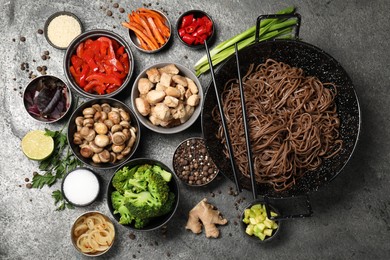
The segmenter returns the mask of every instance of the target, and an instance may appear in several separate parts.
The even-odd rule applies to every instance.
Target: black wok
[[[323,82],[334,82],[338,87],[338,95],[336,101],[339,116],[341,123],[340,132],[344,145],[340,153],[330,159],[325,159],[320,167],[316,171],[308,172],[302,178],[298,179],[293,187],[283,192],[277,192],[268,184],[263,184],[257,183],[258,194],[264,196],[273,198],[290,197],[305,195],[312,191],[316,191],[331,181],[340,173],[351,157],[357,143],[360,127],[360,110],[358,100],[352,82],[350,78],[340,64],[332,57],[320,49],[312,45],[301,41],[293,40],[271,40],[257,43],[239,51],[241,75],[245,75],[251,63],[256,65],[264,62],[269,58],[303,69],[307,75],[315,76]],[[202,123],[202,130],[206,146],[210,155],[217,166],[224,175],[233,181],[233,175],[229,161],[223,153],[224,146],[216,137],[216,133],[219,126],[212,118],[212,110],[217,106],[215,93],[211,82],[206,91],[201,117]],[[236,58],[232,57],[217,69],[215,76],[219,91],[221,93],[226,82],[232,78],[237,78]],[[239,174],[238,178],[240,183],[243,188],[250,190],[251,186],[250,179]]]

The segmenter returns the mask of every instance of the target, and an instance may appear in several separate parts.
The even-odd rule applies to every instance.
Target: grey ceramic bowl
[[[199,80],[192,71],[184,66],[177,63],[171,62],[166,62],[162,63],[158,63],[150,66],[144,69],[137,77],[133,85],[131,92],[131,99],[132,107],[136,115],[141,123],[147,128],[155,132],[163,134],[172,134],[180,132],[188,128],[196,121],[200,114],[203,102],[203,89]],[[165,127],[154,125],[151,123],[148,117],[141,114],[136,107],[135,103],[135,99],[139,97],[140,95],[138,88],[138,83],[141,78],[147,77],[146,72],[147,71],[152,68],[161,68],[170,64],[174,64],[179,70],[179,75],[187,77],[194,81],[198,88],[198,94],[200,97],[200,102],[196,107],[191,117],[185,122],[179,125],[171,127]]]
[[[23,101],[26,112],[35,120],[39,122],[48,123],[53,123],[58,121],[65,117],[71,109],[72,103],[72,94],[67,84],[61,79],[55,76],[49,75],[44,75],[35,78],[28,84],[24,91],[23,96]],[[59,82],[64,85],[62,93],[62,97],[60,102],[63,102],[63,108],[60,112],[55,109],[45,117],[39,115],[39,111],[35,105],[33,104],[37,102],[35,99],[38,89],[37,89],[41,82],[47,82],[47,80],[53,80]]]
[[[107,187],[107,204],[110,211],[115,220],[119,223],[120,218],[120,214],[114,214],[114,209],[112,204],[111,195],[116,189],[112,184],[113,178],[116,172],[126,166],[130,169],[135,166],[147,164],[152,165],[157,165],[164,169],[172,174],[172,178],[168,184],[169,190],[175,194],[175,201],[172,208],[170,213],[151,219],[147,225],[142,228],[135,228],[134,223],[127,225],[121,225],[131,230],[138,231],[150,231],[158,229],[167,224],[171,219],[175,213],[178,207],[180,198],[179,185],[175,175],[170,168],[161,162],[157,160],[148,158],[137,158],[129,161],[125,163],[118,167],[118,168],[112,176],[110,181]]]
[[[96,99],[93,99],[86,102],[81,105],[74,111],[69,120],[67,134],[68,143],[74,155],[81,161],[85,164],[90,166],[96,169],[111,169],[117,167],[131,158],[135,152],[140,142],[141,135],[140,126],[139,122],[134,112],[128,106],[121,102],[115,99],[109,98],[100,98]],[[88,107],[90,107],[95,104],[103,104],[108,103],[111,107],[115,107],[124,109],[130,115],[131,125],[136,128],[136,138],[135,142],[132,147],[130,152],[124,158],[113,163],[109,162],[105,163],[94,163],[91,158],[86,158],[81,155],[79,146],[73,142],[74,135],[77,131],[77,127],[75,121],[78,116],[82,116],[83,110]]]
[[[152,54],[160,51],[166,48],[168,45],[172,37],[172,27],[170,22],[167,16],[162,12],[154,9],[149,9],[156,12],[160,14],[165,20],[165,24],[170,30],[170,35],[164,45],[163,45],[159,48],[155,50],[146,50],[142,48],[140,43],[136,35],[133,31],[129,29],[128,31],[130,39],[130,41],[134,47],[140,51],[145,53]]]
[[[134,70],[134,59],[129,44],[119,35],[111,31],[107,30],[98,29],[94,30],[87,31],[75,38],[70,44],[66,51],[64,59],[64,69],[66,78],[72,88],[78,93],[88,98],[101,98],[112,97],[118,94],[124,90],[129,84]],[[121,86],[116,90],[110,93],[101,95],[84,91],[76,82],[73,76],[70,72],[71,61],[71,57],[75,54],[78,46],[83,42],[89,39],[95,40],[100,37],[107,37],[116,41],[120,45],[124,46],[125,51],[128,55],[129,63],[129,71]]]
[[[102,255],[109,251],[115,242],[116,234],[115,226],[113,225],[115,234],[114,233],[114,238],[110,246],[104,251],[92,253],[85,253],[80,250],[77,246],[77,238],[74,233],[76,223],[83,218],[88,216],[97,214],[103,216],[104,219],[108,222],[112,224],[114,224],[112,222],[110,218],[104,214],[98,211],[89,211],[82,214],[79,217],[75,218],[77,219],[73,222],[70,234],[71,240],[74,247],[77,251],[86,256],[91,257],[97,257]]]

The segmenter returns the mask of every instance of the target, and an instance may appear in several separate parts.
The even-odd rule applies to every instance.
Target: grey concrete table
[[[321,48],[338,60],[350,75],[360,99],[363,126],[358,147],[351,161],[339,176],[331,183],[310,196],[315,214],[310,218],[287,221],[278,240],[269,244],[259,245],[250,241],[240,232],[237,215],[245,206],[246,202],[234,206],[237,199],[242,197],[251,198],[250,193],[245,191],[236,198],[228,194],[229,188],[234,186],[231,181],[222,178],[211,187],[196,190],[181,186],[182,199],[179,210],[168,225],[165,236],[159,231],[145,233],[135,232],[135,239],[129,239],[130,231],[117,224],[117,238],[113,249],[103,258],[128,259],[264,259],[387,259],[390,255],[390,177],[389,173],[390,139],[389,103],[390,97],[389,13],[390,5],[387,0],[367,1],[358,0],[320,1],[245,1],[182,1],[174,0],[146,1],[120,1],[119,5],[129,11],[150,2],[152,8],[164,8],[173,24],[181,12],[191,9],[201,9],[211,13],[217,25],[217,42],[227,39],[252,26],[256,17],[261,14],[273,13],[290,5],[295,5],[302,16],[301,36],[304,40]],[[112,6],[114,1],[45,1],[0,0],[0,51],[1,55],[0,92],[1,115],[0,132],[1,153],[0,162],[0,259],[76,259],[83,258],[73,247],[70,240],[70,226],[77,216],[88,210],[98,210],[109,215],[104,192],[92,206],[57,212],[50,193],[61,184],[39,190],[25,188],[25,177],[31,178],[38,165],[24,156],[20,148],[21,138],[32,129],[59,129],[67,122],[63,121],[50,125],[35,122],[24,112],[21,93],[30,80],[26,71],[21,70],[20,63],[29,62],[29,69],[35,73],[38,65],[47,65],[49,74],[64,76],[62,63],[64,52],[51,47],[37,30],[43,28],[45,20],[54,12],[64,10],[71,11],[80,17],[87,30],[98,28],[113,30],[128,39],[126,32],[119,23],[127,18]],[[205,196],[221,210],[229,221],[228,225],[220,228],[221,238],[213,240],[186,231],[184,227],[189,209]],[[169,136],[153,134],[145,129],[145,137],[136,156],[146,156],[158,159],[171,166],[171,159],[175,148],[184,138],[201,135],[199,121],[194,127],[180,134]],[[155,55],[147,55],[133,49],[136,61],[136,73],[146,66],[161,61],[179,62],[190,68],[205,52],[187,49],[175,38],[169,50]],[[99,172],[105,188],[112,171]],[[210,74],[200,77],[204,88],[209,83]],[[47,49],[50,53],[50,60],[42,60],[41,56]],[[113,16],[107,16],[106,10],[112,10]],[[130,96],[123,96],[127,103]],[[25,37],[26,41],[21,41],[19,37]]]

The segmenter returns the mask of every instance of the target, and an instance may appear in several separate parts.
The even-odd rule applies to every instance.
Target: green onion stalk
[[[243,32],[221,43],[209,51],[214,66],[218,64],[225,60],[232,55],[235,51],[234,45],[237,43],[238,50],[242,49],[255,43],[256,25]],[[286,39],[291,38],[292,29],[296,24],[295,19],[265,19],[260,22],[260,27],[259,40],[262,41],[275,38],[282,38]],[[195,72],[197,76],[198,76],[206,72],[210,69],[206,54],[194,65]],[[282,10],[276,13],[278,14],[290,14],[295,11],[295,7],[289,7]]]

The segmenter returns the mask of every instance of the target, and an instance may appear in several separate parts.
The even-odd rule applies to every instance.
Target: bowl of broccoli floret
[[[120,224],[132,230],[149,231],[157,229],[165,225],[172,217],[176,211],[179,203],[179,189],[177,180],[170,168],[157,160],[145,158],[138,158],[129,161],[123,164],[116,170],[111,179],[107,189],[107,201],[109,209],[116,221]]]

